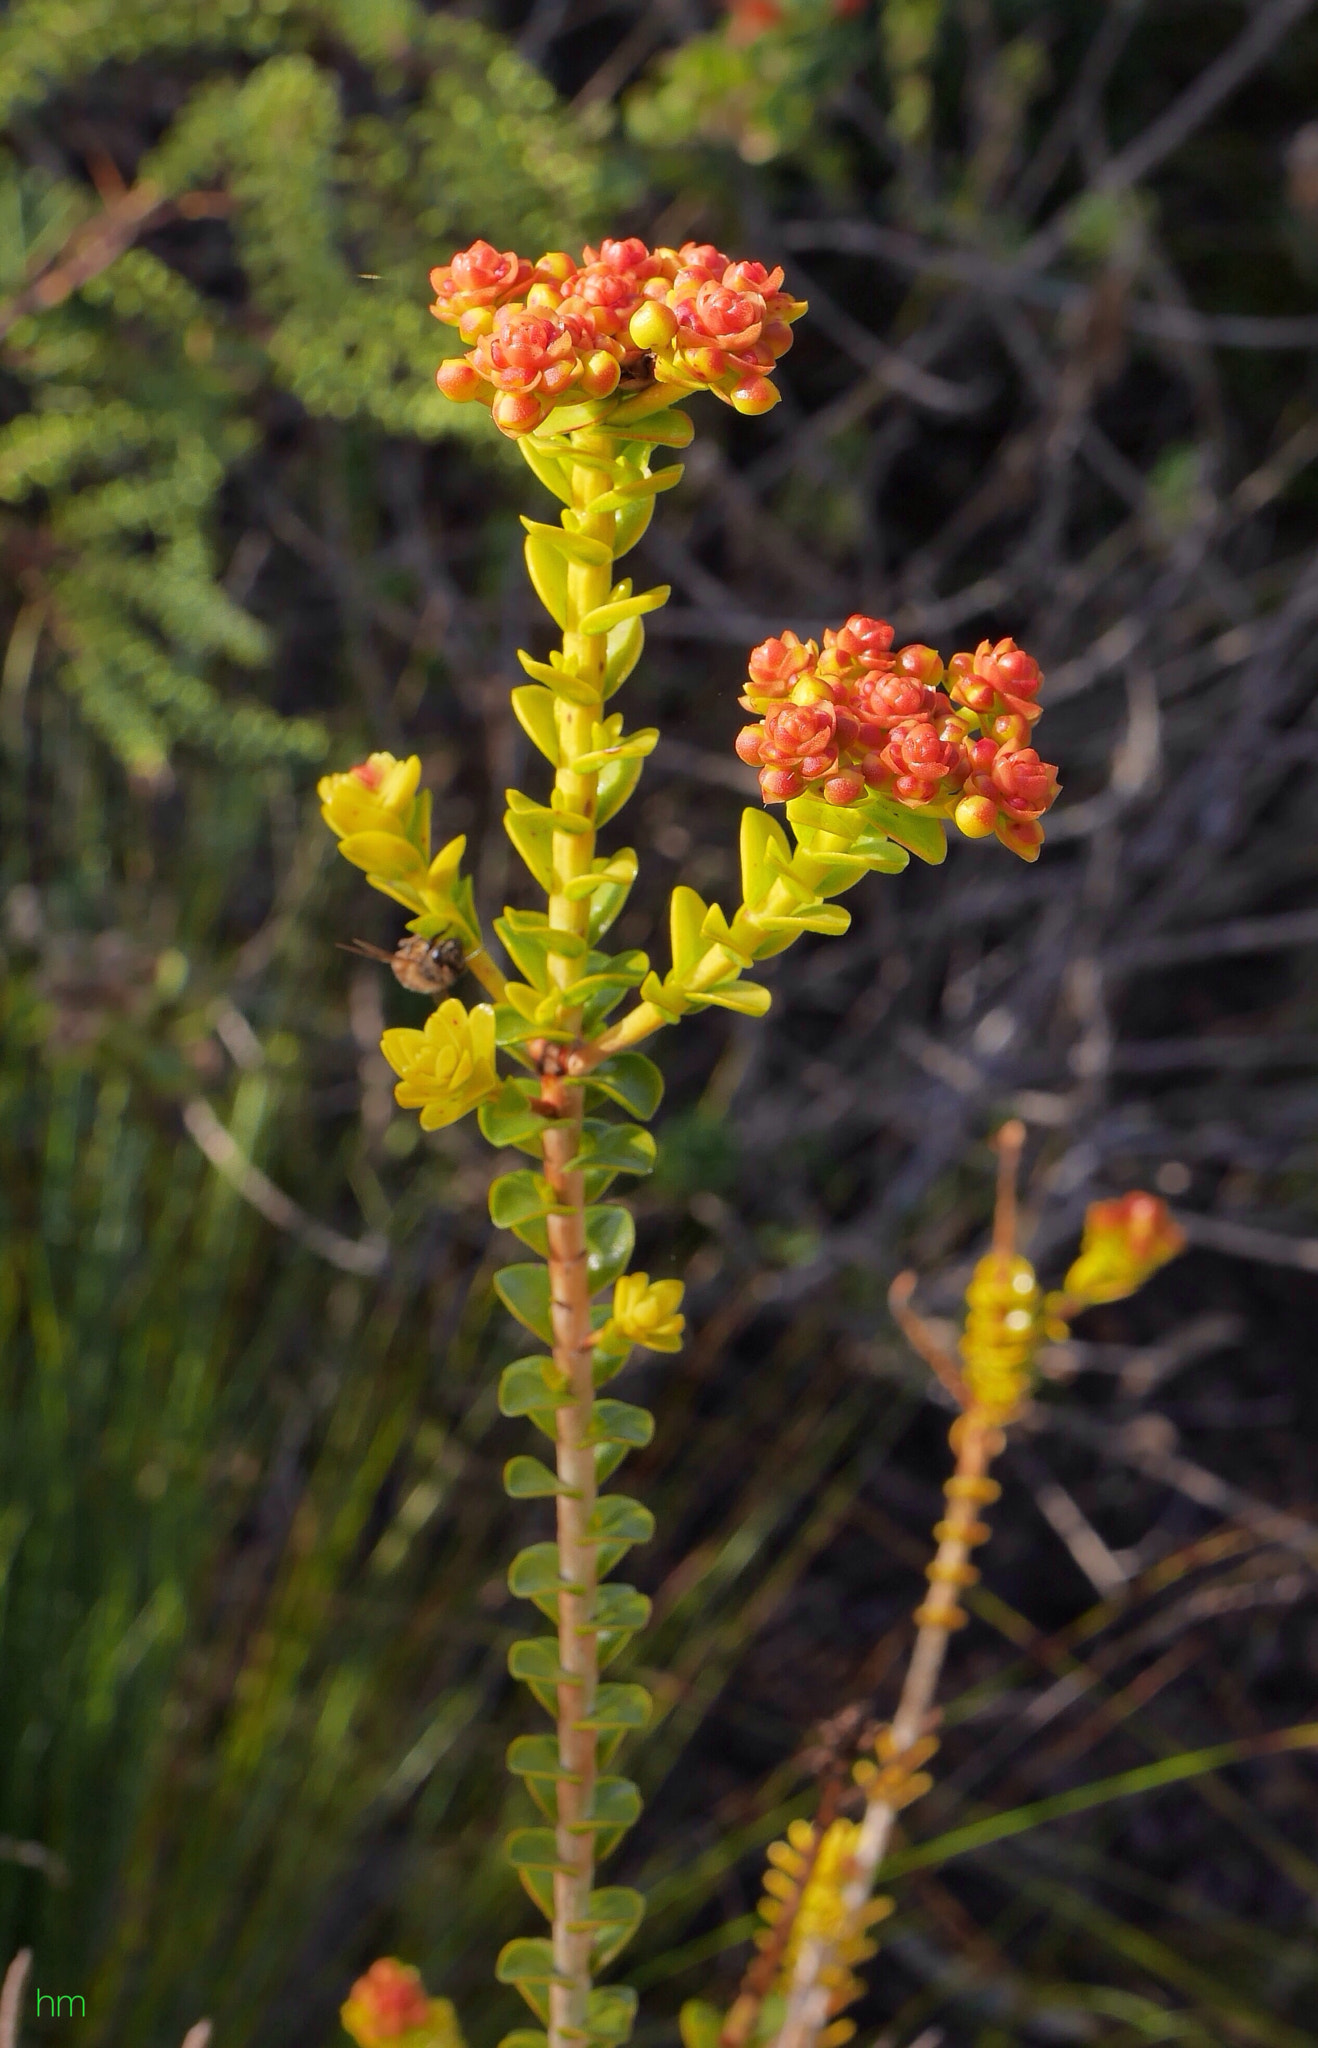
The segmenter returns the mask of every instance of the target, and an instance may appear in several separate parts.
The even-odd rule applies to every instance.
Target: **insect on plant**
[[[342,949],[388,965],[401,986],[410,992],[423,995],[446,994],[454,985],[465,967],[465,955],[460,941],[452,937],[427,938],[410,933],[400,939],[392,952],[358,939],[345,944]]]
[[[887,622],[856,614],[815,642],[785,631],[751,651],[741,704],[753,717],[735,743],[787,828],[762,807],[742,813],[740,902],[730,913],[683,885],[671,892],[669,965],[661,973],[642,950],[603,947],[639,871],[635,849],[598,844],[633,793],[659,734],[608,708],[643,653],[643,619],[669,596],[615,573],[683,469],[654,460],[693,439],[687,401],[705,391],[749,416],[776,404],[775,370],[805,309],[776,270],[700,245],[651,249],[635,237],[532,260],[478,242],[432,272],[433,311],[467,346],[437,371],[449,398],[484,405],[561,509],[556,523],[524,518],[527,572],[561,639],[545,656],[524,650],[510,706],[553,777],[544,794],[508,790],[504,828],[543,901],[507,907],[493,925],[508,969],[487,948],[459,835],[431,853],[431,804],[418,761],[381,752],[319,784],[324,813],[345,857],[409,914],[408,935],[389,962],[406,988],[443,997],[422,1028],[387,1029],[381,1048],[397,1075],[396,1099],[435,1131],[473,1110],[490,1145],[524,1160],[491,1181],[490,1216],[532,1255],[495,1274],[497,1294],[537,1344],[501,1374],[500,1408],[533,1424],[551,1456],[515,1455],[503,1473],[511,1497],[552,1503],[554,1533],[513,1558],[508,1584],[549,1626],[512,1644],[508,1660],[551,1724],[514,1740],[508,1760],[530,1803],[506,1850],[549,1932],[505,1945],[496,1975],[520,1992],[539,2024],[508,2036],[503,2048],[617,2048],[634,2024],[635,1992],[595,1980],[625,1948],[645,1909],[634,1889],[597,1883],[597,1871],[640,1812],[638,1788],[613,1767],[621,1743],[644,1729],[652,1704],[643,1686],[603,1675],[648,1618],[649,1601],[610,1573],[654,1528],[648,1509],[607,1482],[654,1428],[646,1409],[604,1393],[638,1347],[673,1353],[683,1344],[682,1283],[630,1270],[636,1231],[628,1209],[604,1199],[617,1177],[650,1172],[662,1077],[641,1046],[708,1006],[762,1017],[771,994],[750,972],[807,933],[841,936],[851,920],[837,898],[864,877],[945,859],[945,823],[1034,861],[1058,779],[1032,746],[1042,674],[1009,637],[943,659],[927,645],[896,646]],[[746,2005],[726,2016],[695,2003],[683,2019],[690,2048],[783,2036],[795,2047],[845,2037],[834,2014],[854,1993],[876,1859],[855,1861],[853,1831],[881,1826],[825,1813],[823,1826],[781,1846],[768,1893],[779,1909]],[[1001,1234],[973,1285],[953,1446],[958,1463],[917,1644],[945,1638],[968,1549],[987,1533],[971,1510],[994,1495],[985,1470],[1024,1394],[1047,1320],[1092,1297],[1076,1286],[1047,1307],[1029,1266]],[[403,1965],[386,1958],[354,1987],[343,2023],[361,2045],[450,2043],[457,2020]],[[931,1681],[916,1713],[868,1737],[852,1776],[869,1803],[901,1804],[919,1786]],[[1123,1291],[1168,1252],[1154,1203],[1137,1256],[1127,1215],[1106,1228]],[[447,992],[463,963],[487,998],[470,1009]]]

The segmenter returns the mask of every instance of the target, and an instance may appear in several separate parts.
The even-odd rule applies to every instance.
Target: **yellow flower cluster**
[[[978,1262],[966,1293],[967,1314],[960,1347],[966,1383],[974,1404],[990,1411],[998,1422],[1009,1419],[1029,1391],[1035,1354],[1045,1333],[1043,1297],[1033,1267],[1024,1257],[991,1252]]]
[[[842,1891],[849,1878],[860,1824],[836,1818],[825,1831],[814,1854],[815,1832],[809,1821],[797,1820],[788,1825],[787,1840],[770,1843],[759,1915],[767,1925],[754,1939],[764,1949],[776,1939],[774,1931],[783,1914],[794,1911],[791,1933],[780,1958],[779,1986],[790,1987],[802,1946],[813,1939],[828,1942],[831,1958],[820,1979],[829,1989],[829,2012],[835,2015],[860,1996],[865,1987],[854,1971],[877,1951],[868,1931],[891,1913],[894,1901],[886,1897],[871,1899],[857,1910],[848,1909]],[[835,2018],[820,2036],[821,2048],[840,2048],[855,2032],[854,2021]]]
[[[655,1351],[677,1352],[681,1347],[686,1318],[677,1312],[684,1293],[683,1283],[673,1280],[650,1281],[647,1273],[635,1272],[620,1277],[615,1284],[611,1319],[607,1334]]]
[[[423,1030],[399,1027],[384,1032],[380,1049],[400,1079],[394,1094],[401,1107],[420,1109],[422,1129],[435,1130],[451,1124],[497,1091],[500,1084],[495,1065],[495,1015],[491,1005],[479,1005],[469,1012],[458,999],[448,998],[431,1014]]]
[[[469,953],[479,946],[480,937],[472,906],[470,884],[459,875],[466,842],[464,835],[450,841],[430,859],[431,806],[430,791],[420,789],[421,761],[416,754],[401,761],[388,752],[376,752],[347,771],[324,776],[317,785],[324,819],[338,838],[341,853],[353,864],[365,870],[372,886],[428,920],[425,936],[447,931],[459,936]]]

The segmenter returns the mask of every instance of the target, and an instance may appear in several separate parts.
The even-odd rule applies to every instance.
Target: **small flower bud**
[[[424,2048],[463,2048],[454,2008],[448,2000],[427,1997],[419,1972],[393,1958],[380,1958],[354,1984],[340,2015],[345,2030],[359,2048]]]
[[[581,372],[579,388],[587,397],[598,398],[610,395],[617,387],[621,373],[620,363],[606,350],[599,350],[589,356]]]
[[[762,798],[765,803],[784,801],[801,794],[804,787],[803,779],[796,770],[770,767],[765,767],[760,770],[759,781]]]
[[[996,828],[996,835],[1001,843],[1019,857],[1031,863],[1036,860],[1044,841],[1044,830],[1037,820],[1017,819],[1000,814]]]
[[[671,342],[679,326],[677,315],[669,306],[651,298],[647,298],[631,317],[628,328],[630,338],[638,349],[655,351],[665,349]]]
[[[510,438],[532,431],[540,424],[544,410],[542,402],[529,393],[513,392],[499,392],[494,399],[491,410],[494,424]]]
[[[782,698],[788,696],[798,678],[812,667],[819,651],[813,641],[802,643],[792,629],[786,629],[780,638],[769,638],[752,650],[748,664],[749,682],[752,692],[767,698]]]
[[[539,256],[534,266],[537,279],[557,282],[561,283],[571,275],[577,266],[571,256],[565,251],[552,251]]]
[[[546,280],[539,280],[528,290],[525,303],[529,309],[554,311],[559,307],[563,295],[557,284]]]
[[[754,375],[744,379],[733,388],[730,397],[733,408],[743,415],[758,416],[773,408],[780,400],[782,393],[763,375]]]
[[[844,806],[858,801],[865,793],[864,777],[856,771],[847,770],[826,780],[823,786],[823,796],[828,803],[837,806]]]
[[[942,680],[944,672],[942,660],[935,649],[915,642],[900,649],[895,657],[894,665],[898,673],[912,678],[926,685],[934,685]]]
[[[482,380],[475,370],[462,358],[452,358],[441,362],[436,372],[436,383],[442,394],[456,402],[466,402],[478,397],[483,389]]]
[[[742,728],[738,733],[734,743],[736,752],[740,759],[749,765],[759,765],[762,758],[762,728],[756,724]]]
[[[997,806],[990,798],[980,795],[966,795],[959,801],[953,814],[956,826],[965,837],[976,839],[991,836],[995,829],[998,815]]]

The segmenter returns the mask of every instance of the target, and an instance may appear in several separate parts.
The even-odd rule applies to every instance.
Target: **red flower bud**
[[[981,642],[975,654],[975,671],[993,684],[1003,697],[1031,698],[1037,694],[1043,679],[1038,664],[1008,636],[991,647],[988,641]]]
[[[456,358],[441,362],[436,372],[436,383],[441,392],[452,401],[461,402],[472,400],[480,395],[482,388],[482,381],[479,375],[464,359]]]
[[[865,794],[865,783],[863,775],[854,770],[849,769],[827,779],[823,786],[823,796],[828,803],[841,807],[855,802]]]
[[[494,424],[508,436],[514,438],[524,433],[533,431],[540,423],[546,410],[545,403],[530,393],[509,391],[498,393],[493,400],[491,411]]]
[[[1058,793],[1055,766],[1042,762],[1034,748],[1026,748],[1014,751],[999,750],[990,773],[992,792],[998,795],[1003,808],[1018,818],[1036,818],[1050,807]]]
[[[729,395],[732,407],[743,415],[758,416],[773,408],[780,400],[781,394],[775,385],[763,375],[753,375],[742,379],[736,384]]]
[[[893,792],[900,800],[915,804],[929,803],[940,793],[940,786],[964,769],[961,749],[953,742],[943,739],[932,723],[925,720],[917,720],[894,729],[880,757],[884,768],[893,780]]]
[[[748,662],[750,688],[759,695],[772,698],[788,697],[798,677],[811,670],[818,651],[814,642],[803,643],[791,629],[786,629],[780,638],[769,638],[752,650]]]
[[[908,674],[863,669],[859,675],[844,683],[846,702],[858,719],[863,735],[870,744],[881,745],[885,734],[897,725],[920,719],[933,721],[951,709],[948,700],[939,691]]]
[[[759,337],[764,317],[764,303],[756,294],[731,290],[711,281],[704,281],[693,293],[681,295],[676,305],[680,326],[678,339],[681,347],[719,346],[734,352],[748,350]]]
[[[763,731],[760,725],[753,725],[742,728],[738,733],[734,743],[736,752],[741,760],[749,765],[760,765],[762,758]]]
[[[840,652],[853,657],[867,666],[875,666],[886,659],[893,644],[894,629],[887,621],[855,613],[849,617],[844,625],[832,638]]]
[[[534,273],[530,262],[511,251],[500,253],[484,240],[477,240],[471,247],[454,255],[449,264],[435,268],[430,273],[430,282],[437,295],[431,313],[448,324],[455,324],[463,312],[474,307],[499,305],[517,296]]]
[[[833,705],[827,703],[797,704],[774,705],[767,714],[762,728],[761,759],[767,766],[795,769],[806,782],[818,779],[836,769],[838,752],[838,713]]]
[[[943,662],[935,649],[916,643],[902,647],[895,657],[895,666],[899,672],[928,685],[936,684],[942,680],[944,673]]]
[[[349,2005],[370,2039],[380,2042],[395,2039],[427,2025],[430,2019],[430,2004],[419,1973],[393,1958],[380,1958],[353,1984]]]
[[[633,275],[639,279],[655,275],[661,266],[659,260],[638,236],[622,239],[603,239],[597,250],[588,245],[583,249],[582,268],[596,268]]]
[[[762,798],[765,802],[783,801],[800,794],[805,786],[802,777],[796,770],[765,767],[761,769],[759,779]]]
[[[711,244],[698,244],[688,241],[676,252],[679,268],[690,273],[698,273],[712,280],[721,280],[730,267],[730,259]]]
[[[730,290],[752,292],[767,300],[771,295],[780,291],[783,284],[783,272],[780,265],[769,271],[758,261],[740,261],[728,265],[722,276],[722,284]]]

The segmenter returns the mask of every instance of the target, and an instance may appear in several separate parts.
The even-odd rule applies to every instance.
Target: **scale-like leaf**
[[[644,647],[644,628],[639,618],[631,618],[610,629],[607,640],[607,653],[602,696],[607,700],[634,670]]]
[[[527,674],[550,689],[555,695],[582,706],[592,706],[599,702],[599,693],[571,670],[552,664],[540,662],[519,648],[516,656]]]
[[[607,544],[588,535],[533,521],[523,514],[521,522],[528,536],[528,548],[532,543],[555,550],[567,561],[598,567],[611,563],[614,554]]]

